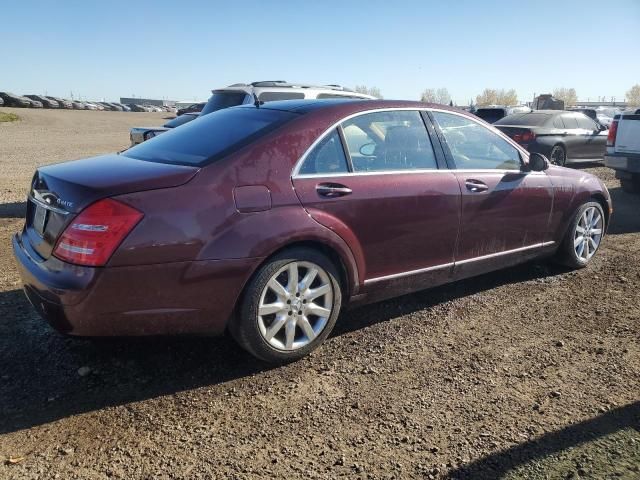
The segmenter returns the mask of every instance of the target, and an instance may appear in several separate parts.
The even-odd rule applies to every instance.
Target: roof
[[[267,109],[293,112],[303,114],[314,111],[323,110],[340,110],[342,114],[346,115],[362,111],[389,108],[413,108],[417,109],[432,108],[455,111],[464,113],[468,115],[468,112],[445,105],[412,101],[384,100],[354,99],[347,98],[343,99],[333,98],[331,99],[302,100],[285,100],[268,102],[260,105],[260,109]],[[235,108],[257,108],[252,103]]]

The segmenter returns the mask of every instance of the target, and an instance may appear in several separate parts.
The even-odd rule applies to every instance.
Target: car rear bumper
[[[605,155],[605,166],[613,169],[617,171],[633,173],[640,173],[640,155],[626,154],[616,154],[614,153]]]
[[[66,334],[82,336],[111,336],[185,334],[203,334],[214,335],[223,333],[246,281],[262,260],[258,258],[181,262],[147,265],[97,268],[72,265],[53,258],[43,261],[36,260],[18,234],[13,237],[13,248],[26,296],[39,314],[55,329]]]

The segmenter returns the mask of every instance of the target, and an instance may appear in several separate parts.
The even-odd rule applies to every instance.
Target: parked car
[[[57,101],[51,99],[41,95],[37,95],[34,94],[30,95],[25,95],[25,97],[30,99],[31,100],[40,101],[43,107],[44,108],[59,108],[59,105]]]
[[[206,115],[222,109],[249,103],[253,103],[257,101],[260,105],[271,101],[293,99],[320,99],[339,98],[346,99],[350,98],[373,99],[374,97],[349,90],[337,85],[321,86],[315,86],[303,84],[292,84],[282,81],[262,81],[249,84],[237,83],[224,88],[213,90],[211,96],[201,110],[200,115]],[[130,132],[130,139],[133,145],[144,141],[168,130],[164,127],[147,128],[133,127]]]
[[[115,105],[119,106],[122,110],[122,111],[129,112],[131,111],[130,107],[127,106],[123,104],[116,102],[111,102]]]
[[[73,109],[73,107],[72,102],[68,100],[50,96],[45,97],[49,99],[57,102],[58,103],[60,108],[69,109]]]
[[[540,153],[548,157],[552,163],[562,166],[576,162],[602,161],[605,153],[607,135],[606,128],[581,113],[557,110],[538,110],[530,113],[516,114],[508,116],[496,122],[494,126],[506,134],[529,151]]]
[[[4,106],[11,107],[30,108],[32,100],[28,98],[24,97],[8,92],[0,92],[0,98],[2,98],[4,102]]]
[[[2,97],[0,97],[0,107],[4,106],[4,101]]]
[[[473,113],[480,118],[481,118],[489,123],[494,123],[504,117],[516,113],[523,113],[532,112],[531,108],[524,106],[484,106],[482,107],[478,107]]]
[[[129,106],[132,112],[146,112],[146,110],[143,106],[136,104],[130,104],[127,106]]]
[[[72,108],[76,110],[84,110],[85,108],[85,107],[84,103],[77,101],[72,101]]]
[[[30,107],[33,108],[43,108],[43,103],[37,100],[31,100],[30,98]]]
[[[200,113],[206,104],[206,102],[201,102],[199,103],[195,103],[183,108],[178,109],[177,112],[177,116],[184,115],[182,114],[189,113]]]
[[[187,123],[197,118],[201,113],[187,113],[173,119],[172,119],[165,123],[163,127],[135,127],[130,130],[130,136],[131,146],[139,144],[171,129]]]
[[[85,109],[90,110],[98,110],[97,105],[91,102],[83,102]]]
[[[634,113],[628,112],[617,115],[614,119],[608,135],[605,159],[605,165],[615,170],[615,176],[620,180],[622,189],[630,193],[640,193],[640,109]]]
[[[373,302],[550,255],[575,268],[585,267],[599,248],[608,224],[612,201],[600,179],[586,172],[553,166],[540,154],[527,152],[508,137],[468,113],[439,105],[393,101],[326,100],[277,102],[218,110],[121,153],[37,168],[31,186],[24,229],[13,238],[13,248],[26,294],[37,311],[59,330],[72,335],[220,334],[228,330],[247,351],[268,362],[289,362],[310,353],[330,334],[343,305]]]
[[[272,101],[298,99],[329,99],[333,98],[348,99],[375,99],[372,96],[358,93],[337,85],[313,86],[315,85],[289,83],[284,81],[259,81],[248,84],[239,83],[220,89],[212,90],[212,95],[202,110],[200,115],[206,115],[218,110],[239,105],[256,103],[263,104]]]

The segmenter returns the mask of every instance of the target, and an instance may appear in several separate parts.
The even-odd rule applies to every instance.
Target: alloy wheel
[[[315,339],[324,329],[331,315],[333,306],[333,289],[329,275],[323,268],[311,262],[303,261],[294,261],[284,266],[271,277],[264,288],[260,298],[257,321],[260,333],[265,341],[278,350],[291,351],[305,347]]]
[[[575,228],[574,237],[574,249],[576,254],[579,259],[585,262],[589,260],[595,253],[601,241],[603,232],[603,217],[599,210],[593,206],[589,206],[582,214]]]
[[[552,164],[560,166],[564,166],[566,162],[566,155],[564,151],[561,147],[560,147],[555,146],[552,150],[550,159]]]

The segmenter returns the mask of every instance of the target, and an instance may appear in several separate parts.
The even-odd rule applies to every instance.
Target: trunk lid
[[[112,154],[42,167],[37,170],[33,178],[28,198],[26,220],[24,234],[33,248],[44,260],[50,257],[57,240],[71,220],[83,209],[100,199],[133,192],[179,186],[189,181],[200,169],[196,167],[167,164],[143,161],[116,154]]]
[[[621,115],[619,120],[614,149],[616,153],[621,153],[640,154],[640,115],[636,114],[630,115]]]

